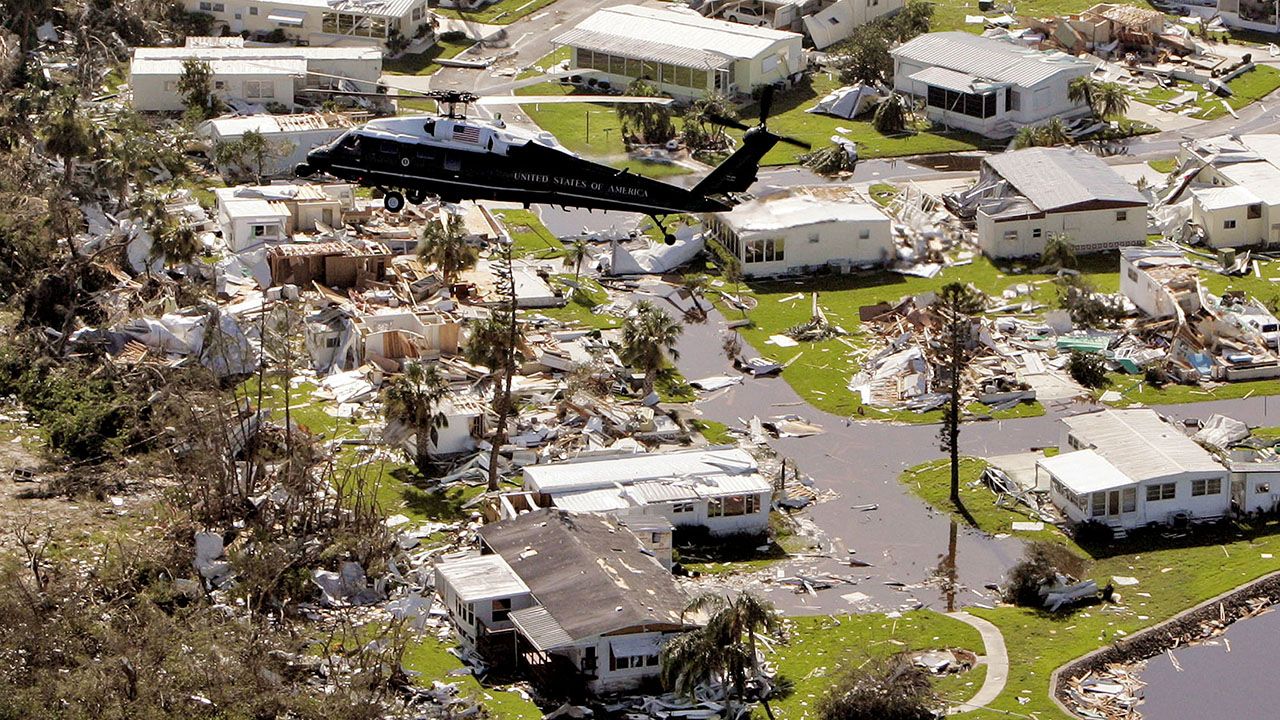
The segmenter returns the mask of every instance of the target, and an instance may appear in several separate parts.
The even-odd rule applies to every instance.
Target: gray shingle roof
[[[539,510],[483,527],[479,532],[485,544],[504,558],[563,632],[551,632],[545,617],[538,624],[547,635],[558,637],[557,643],[564,644],[564,635],[575,641],[630,628],[672,629],[684,626],[681,615],[688,599],[667,570],[648,552],[634,534],[611,518],[593,515],[580,515],[554,510]]]
[[[1045,52],[1019,46],[1012,43],[958,31],[923,34],[890,51],[895,56],[920,64],[942,67],[979,78],[1026,87],[1034,85],[1060,72],[1074,70],[1077,75],[1080,68],[1092,71],[1092,64],[1061,52]]]
[[[987,165],[1006,180],[1041,211],[1059,210],[1086,203],[1103,202],[1115,205],[1146,206],[1146,198],[1095,155],[1075,149],[1051,147],[1036,147],[994,155],[984,160]]]

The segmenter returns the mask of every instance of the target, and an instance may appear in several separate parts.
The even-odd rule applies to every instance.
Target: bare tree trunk
[[[949,441],[950,461],[950,498],[957,507],[961,507],[959,476],[959,446],[960,396],[961,382],[960,373],[962,368],[960,347],[959,328],[953,320],[950,336],[950,360],[951,381],[948,418],[946,418]]]
[[[430,464],[430,451],[429,447],[431,434],[429,427],[424,426],[416,428],[415,435],[415,464],[420,473],[424,478],[427,476]]]

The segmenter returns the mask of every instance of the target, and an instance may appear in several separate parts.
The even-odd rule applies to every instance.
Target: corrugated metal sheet
[[[1095,155],[1074,149],[1037,147],[989,156],[984,162],[1043,212],[1090,202],[1113,202],[1145,207],[1147,202],[1144,196]]]
[[[972,35],[965,32],[954,31],[923,34],[891,51],[892,55],[926,66],[939,66],[983,79],[1025,87],[1033,86],[1063,71],[1078,75],[1081,69],[1092,70],[1092,65],[1086,61],[1058,52],[1043,52],[1000,40]]]
[[[531,591],[502,557],[497,555],[484,555],[475,557],[439,563],[435,569],[448,583],[463,602],[470,602],[527,594]]]
[[[954,71],[940,66],[932,66],[908,76],[913,80],[932,86],[963,93],[970,93],[977,92],[976,86],[980,84],[986,90],[990,89],[990,83],[984,82],[972,75]]]
[[[575,28],[556,37],[555,44],[599,52],[644,61],[665,63],[698,69],[713,69],[728,65],[734,58],[712,50],[681,47],[664,43],[623,37],[611,33]]]
[[[1174,426],[1164,421],[1151,409],[1107,410],[1064,418],[1063,422],[1075,438],[1093,449],[1123,473],[1136,481],[1166,477],[1186,472],[1198,473],[1225,472],[1225,468],[1213,458],[1211,454]]]
[[[556,620],[544,606],[538,605],[510,612],[509,618],[518,631],[539,651],[547,651],[573,644],[573,639]]]
[[[590,48],[625,56],[684,65],[694,54],[679,54],[688,50],[704,60],[716,56],[715,66],[725,58],[753,59],[767,52],[781,41],[800,42],[801,36],[795,33],[707,18],[697,13],[628,5],[622,5],[598,11],[554,40],[554,44],[587,47],[578,43],[591,43]]]
[[[558,494],[554,498],[554,506],[567,511],[577,513],[594,513],[607,512],[629,508],[631,504],[616,487],[603,489]]]
[[[1248,187],[1240,186],[1224,186],[1222,187],[1212,187],[1192,188],[1189,193],[1206,209],[1212,210],[1234,208],[1261,202],[1260,198]]]

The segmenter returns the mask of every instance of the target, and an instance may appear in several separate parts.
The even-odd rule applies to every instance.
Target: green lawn
[[[852,120],[804,112],[822,97],[842,85],[837,76],[829,73],[815,73],[800,84],[776,96],[769,123],[770,130],[811,143],[817,149],[830,144],[831,135],[840,135],[857,143],[859,159],[892,157],[971,150],[990,145],[990,141],[975,134],[959,131],[922,132],[888,136],[876,131],[868,118]],[[762,165],[770,166],[794,164],[806,150],[789,145],[780,144],[764,156]],[[739,113],[748,123],[758,116],[758,109],[752,105]],[[838,127],[850,131],[845,133],[836,132]],[[731,131],[739,139],[742,131]]]
[[[405,669],[417,674],[415,685],[430,687],[434,679],[444,683],[459,683],[459,697],[468,697],[481,701],[491,717],[501,720],[540,720],[543,714],[537,706],[514,691],[484,687],[472,674],[461,672],[462,662],[447,651],[449,646],[430,635],[425,634],[407,646],[401,663]]]
[[[964,512],[976,522],[977,526],[990,534],[1013,533],[1011,523],[1037,520],[1027,506],[1021,504],[998,508],[995,504],[996,495],[978,479],[989,464],[978,458],[962,457],[960,468],[960,494],[964,513],[951,502],[950,495],[950,463],[946,459],[928,463],[905,471],[899,480],[934,509],[947,513],[959,521],[965,521]],[[1029,539],[1054,540],[1067,543],[1066,537],[1054,526],[1047,524],[1045,530],[1034,532],[1017,532],[1018,537]]]
[[[518,256],[532,256],[538,258],[549,258],[564,255],[565,248],[558,238],[547,229],[536,213],[528,210],[500,209],[493,212],[503,222],[511,236],[514,243],[513,253]]]
[[[694,427],[711,445],[736,444],[738,436],[730,432],[726,424],[711,419],[696,419],[691,422]]]
[[[1032,284],[1033,292],[1028,298],[1056,308],[1056,290],[1050,276],[1014,272],[1014,266],[999,267],[980,254],[968,265],[949,267],[932,280],[886,272],[865,272],[846,275],[827,275],[798,280],[754,282],[749,286],[759,305],[746,315],[753,324],[738,331],[761,353],[781,363],[791,363],[781,375],[809,403],[834,414],[848,415],[857,411],[859,402],[846,386],[859,367],[857,354],[871,346],[872,338],[862,333],[857,309],[883,301],[894,303],[904,296],[935,290],[950,282],[971,283],[983,291],[994,295],[1015,284]],[[765,342],[772,336],[810,319],[811,292],[819,292],[819,301],[830,321],[848,331],[851,335],[783,349]],[[1118,254],[1102,253],[1081,258],[1082,271],[1103,292],[1118,291]],[[885,419],[909,422],[937,422],[941,413],[882,412],[868,407],[863,412],[868,419]],[[998,418],[1042,413],[1039,405],[1028,405],[995,414]],[[715,299],[727,317],[741,317],[741,312],[727,307],[721,298]]]
[[[1157,172],[1166,175],[1171,173],[1177,168],[1177,159],[1172,157],[1150,160],[1146,163]]]
[[[1134,100],[1152,105],[1159,105],[1186,91],[1198,91],[1200,96],[1190,105],[1200,109],[1188,116],[1195,119],[1210,120],[1229,114],[1223,105],[1224,100],[1232,109],[1237,111],[1259,100],[1280,88],[1280,70],[1268,65],[1261,65],[1227,83],[1234,94],[1227,98],[1221,98],[1207,91],[1200,84],[1183,82],[1172,88],[1156,87],[1134,94]]]
[[[462,11],[448,8],[434,7],[431,10],[440,16],[458,18],[477,23],[503,25],[512,23],[549,5],[556,0],[499,0],[498,2],[476,11]]]
[[[564,147],[585,157],[652,178],[661,178],[682,175],[692,172],[689,168],[672,163],[643,161],[629,158],[622,139],[620,120],[613,107],[604,104],[586,103],[564,103],[566,104],[520,105],[523,110],[539,127],[552,133]],[[573,95],[575,90],[556,83],[540,83],[516,91],[522,95]]]
[[[389,74],[427,76],[439,71],[442,67],[436,60],[452,58],[473,46],[475,42],[469,39],[454,41],[439,41],[430,48],[420,54],[406,54],[394,59],[384,60],[384,71]]]
[[[1109,404],[1122,407],[1134,403],[1153,405],[1178,404],[1218,400],[1238,399],[1256,396],[1280,395],[1280,380],[1273,379],[1226,383],[1212,388],[1205,388],[1195,385],[1170,384],[1157,388],[1146,383],[1141,375],[1109,373],[1110,386],[1095,391],[1095,396],[1112,389],[1123,395],[1121,400]]]
[[[792,720],[816,717],[815,705],[842,672],[861,665],[869,659],[885,657],[904,651],[957,648],[970,650],[981,656],[984,648],[979,633],[968,625],[938,613],[926,610],[906,613],[896,619],[880,614],[796,617],[784,620],[790,637],[788,644],[779,647],[770,658],[777,666],[779,673],[794,683],[794,691],[787,697],[772,704],[777,717]],[[966,673],[935,680],[935,691],[942,700],[949,703],[963,702],[974,695],[985,677],[986,666],[980,665]]]
[[[971,612],[995,623],[1003,633],[1010,656],[1009,685],[988,711],[974,712],[976,718],[1024,717],[1065,718],[1048,697],[1050,675],[1054,669],[1095,649],[1162,620],[1207,599],[1280,568],[1280,560],[1263,556],[1280,554],[1280,523],[1270,521],[1255,526],[1233,525],[1222,528],[1203,528],[1175,539],[1146,534],[1100,547],[1084,548],[1054,531],[1045,530],[1045,536],[1064,545],[1090,562],[1086,575],[1104,586],[1114,576],[1136,577],[1139,585],[1116,588],[1122,599],[1118,605],[1089,607],[1068,614],[1052,615],[1036,610],[1002,606],[993,609],[971,608]],[[1011,518],[991,505],[991,493],[984,488],[966,489],[966,481],[980,472],[980,461],[969,460],[962,467],[962,499],[980,530],[1000,533]],[[901,479],[940,509],[947,509],[945,464],[930,463],[907,471]],[[1025,704],[1018,703],[1019,696],[1030,701]]]

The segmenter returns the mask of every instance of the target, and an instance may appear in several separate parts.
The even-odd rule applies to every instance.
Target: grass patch
[[[1177,166],[1177,159],[1172,157],[1149,160],[1147,163],[1153,170],[1163,175],[1167,175],[1173,172]]]
[[[409,75],[424,76],[433,74],[443,68],[436,61],[440,59],[451,59],[476,44],[474,40],[464,39],[462,40],[438,40],[436,44],[421,53],[415,54],[405,54],[397,58],[384,60],[384,71],[389,74],[398,75]]]
[[[539,258],[559,257],[565,254],[564,245],[542,222],[535,212],[527,210],[509,210],[494,211],[506,227],[514,243],[513,254],[519,256],[533,256]]]
[[[861,330],[857,309],[883,301],[894,303],[904,296],[937,290],[949,282],[971,283],[986,293],[997,295],[1014,284],[1030,284],[1034,292],[1026,298],[1056,308],[1056,289],[1050,275],[1030,274],[1017,265],[996,265],[984,256],[976,256],[970,265],[947,267],[935,278],[927,279],[880,271],[750,283],[750,288],[759,304],[747,314],[752,324],[739,330],[742,337],[760,352],[778,362],[791,363],[781,375],[806,401],[832,414],[848,415],[857,412],[860,402],[847,388],[848,380],[859,370],[859,354],[871,345],[873,339]],[[819,292],[819,301],[831,322],[849,331],[850,335],[783,349],[766,343],[769,337],[810,319],[811,292]],[[1119,291],[1118,255],[1113,252],[1081,257],[1081,271],[1103,292]],[[941,413],[886,412],[866,407],[861,414],[867,418],[922,423],[937,422]],[[1035,404],[993,414],[998,418],[1041,414],[1044,410]],[[715,297],[726,317],[739,318],[742,313],[727,306],[721,297]]]
[[[1010,671],[1007,689],[990,705],[991,713],[974,713],[978,717],[1017,717],[1066,718],[1048,696],[1050,675],[1054,669],[1084,654],[1167,618],[1214,596],[1280,568],[1280,561],[1261,557],[1280,550],[1280,526],[1273,521],[1262,525],[1207,528],[1177,539],[1148,535],[1113,544],[1105,554],[1094,550],[1092,567],[1086,574],[1103,586],[1114,574],[1138,578],[1138,586],[1119,588],[1123,604],[1116,606],[1098,606],[1063,615],[1052,615],[1037,610],[1008,607],[991,609],[975,608],[970,611],[995,623],[1003,632],[1010,657]],[[1019,696],[1030,702],[1018,703]]]
[[[857,143],[859,157],[865,159],[963,151],[991,146],[991,141],[976,134],[959,131],[909,133],[885,136],[874,128],[868,116],[860,121],[804,112],[824,96],[843,85],[833,73],[815,73],[796,86],[776,96],[769,124],[770,131],[804,140],[819,148],[829,145],[831,135],[840,135]],[[798,157],[808,151],[789,145],[780,144],[764,156],[761,164],[767,166],[797,164]],[[752,106],[741,110],[742,118],[755,118],[759,108]],[[740,139],[743,132],[734,130],[730,132]],[[848,129],[847,133],[837,133],[837,127]]]
[[[622,138],[621,123],[615,110],[610,105],[589,103],[568,103],[543,105],[528,104],[519,106],[541,128],[552,133],[564,147],[585,157],[650,178],[658,178],[682,175],[692,172],[689,168],[672,163],[646,161],[629,158]],[[516,95],[574,95],[578,90],[555,83],[547,82],[519,89]]]
[[[1216,400],[1228,400],[1256,396],[1280,395],[1280,379],[1272,379],[1226,383],[1210,388],[1193,385],[1169,384],[1162,387],[1155,387],[1145,382],[1143,376],[1114,373],[1107,373],[1111,383],[1109,387],[1097,390],[1095,394],[1099,396],[1108,389],[1121,393],[1121,399],[1107,404],[1122,407],[1134,403],[1153,405],[1182,404]]]
[[[516,692],[485,687],[470,674],[462,671],[463,663],[447,651],[449,646],[428,635],[424,635],[419,639],[410,643],[406,648],[402,662],[405,669],[417,674],[417,684],[429,687],[432,680],[458,683],[460,697],[473,697],[481,701],[491,716],[503,720],[540,720],[543,714],[537,706]]]
[[[1132,94],[1136,101],[1155,106],[1162,104],[1187,91],[1199,92],[1198,98],[1187,105],[1197,109],[1187,117],[1202,120],[1212,120],[1229,114],[1224,104],[1238,111],[1259,100],[1280,88],[1280,70],[1268,65],[1258,65],[1252,70],[1243,74],[1227,83],[1233,94],[1226,98],[1219,97],[1197,83],[1181,82],[1170,88],[1154,87]]]
[[[897,187],[886,183],[874,183],[869,188],[869,192],[871,199],[881,206],[888,206],[893,199],[899,195],[900,191]]]
[[[905,613],[896,619],[880,614],[796,617],[785,620],[790,640],[769,658],[776,663],[779,673],[794,683],[794,693],[771,704],[778,717],[793,720],[813,717],[816,704],[846,668],[861,666],[866,660],[885,657],[904,651],[952,648],[964,648],[982,655],[983,646],[979,633],[969,626],[939,613],[925,610]],[[974,695],[985,677],[985,666],[979,665],[967,673],[935,679],[934,687],[939,697],[947,703],[964,702]]]
[[[554,0],[498,0],[500,1],[476,11],[462,11],[450,8],[433,7],[431,11],[443,17],[457,18],[477,23],[503,25],[512,23],[537,11],[551,4]]]
[[[988,465],[984,460],[962,456],[960,467],[960,495],[963,509],[956,507],[950,498],[950,464],[948,460],[935,461],[909,469],[900,476],[900,481],[919,497],[932,507],[989,534],[1013,533],[1011,523],[1038,520],[1025,505],[995,506],[995,494],[979,479]],[[1047,524],[1044,530],[1036,532],[1017,532],[1019,538],[1067,542],[1066,536],[1054,526]]]
[[[712,445],[736,444],[738,439],[736,435],[730,432],[727,424],[708,419],[696,419],[691,421],[691,425]],[[1276,437],[1280,437],[1279,432]]]

